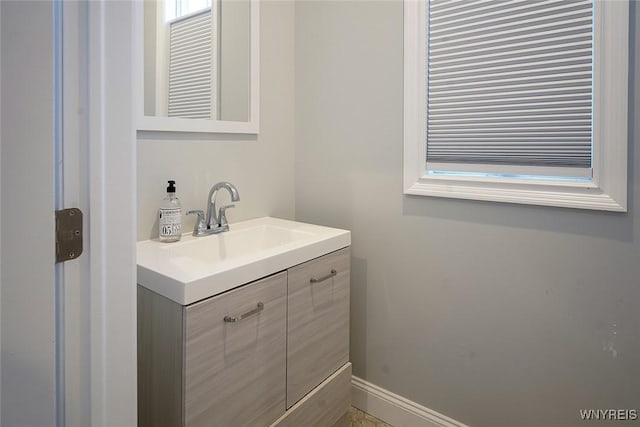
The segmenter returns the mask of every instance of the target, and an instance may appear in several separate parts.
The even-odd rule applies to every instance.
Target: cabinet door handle
[[[335,269],[331,269],[330,273],[326,275],[319,278],[313,278],[313,276],[310,280],[310,283],[318,283],[324,281],[333,277],[337,275],[337,271]]]
[[[224,322],[231,323],[235,323],[245,319],[251,316],[260,312],[264,309],[264,305],[262,302],[258,302],[256,308],[242,314],[234,316],[225,316],[224,318]]]

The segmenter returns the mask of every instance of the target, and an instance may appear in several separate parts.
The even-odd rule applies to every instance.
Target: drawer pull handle
[[[317,283],[322,282],[333,277],[337,275],[337,271],[334,269],[332,269],[330,273],[326,275],[319,278],[312,278],[310,279],[310,283]]]
[[[264,309],[264,305],[262,302],[258,302],[256,308],[245,313],[239,315],[233,316],[225,316],[224,318],[224,322],[229,323],[235,323],[245,319],[251,316],[260,312]]]

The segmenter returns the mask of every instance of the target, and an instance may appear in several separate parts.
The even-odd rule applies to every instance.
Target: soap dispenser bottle
[[[169,180],[167,190],[167,196],[163,199],[159,209],[159,240],[162,242],[175,242],[180,240],[182,231],[182,208],[179,200],[175,192],[175,181]]]

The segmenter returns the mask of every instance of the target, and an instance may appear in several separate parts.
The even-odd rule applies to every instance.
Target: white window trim
[[[628,141],[627,115],[628,77],[628,33],[629,5],[627,0],[615,1],[595,0],[596,25],[594,31],[594,80],[593,179],[588,181],[545,180],[472,176],[431,175],[426,173],[426,59],[427,26],[426,13],[427,1],[404,0],[404,193],[410,195],[432,196],[598,210],[627,212],[627,163]]]

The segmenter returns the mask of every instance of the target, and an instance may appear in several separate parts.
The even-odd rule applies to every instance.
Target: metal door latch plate
[[[56,234],[56,263],[72,260],[78,258],[81,254],[83,250],[83,215],[80,209],[74,208],[59,210],[55,212]]]

